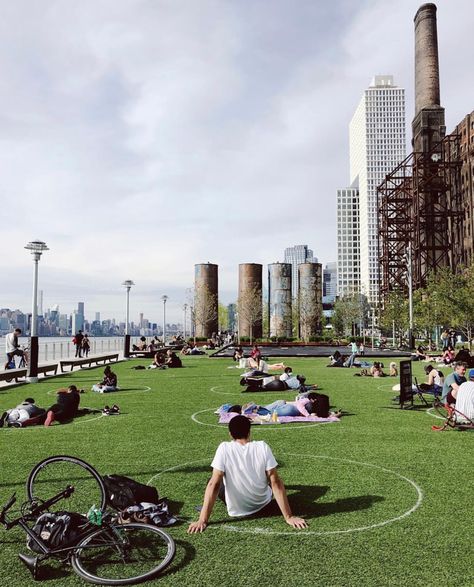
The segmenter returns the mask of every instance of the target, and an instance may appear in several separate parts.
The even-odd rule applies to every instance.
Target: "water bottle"
[[[94,525],[101,526],[102,524],[102,510],[96,507],[95,503],[89,510],[87,514],[87,517],[90,523]]]

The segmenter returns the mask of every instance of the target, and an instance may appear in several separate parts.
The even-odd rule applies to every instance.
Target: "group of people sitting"
[[[177,356],[175,352],[168,349],[165,354],[161,352],[157,352],[154,357],[152,364],[148,366],[148,369],[157,369],[178,368],[182,368],[182,363],[181,358]]]
[[[37,406],[34,399],[30,397],[25,399],[22,403],[11,409],[4,412],[0,418],[0,427],[6,425],[12,427],[23,427],[35,425],[43,425],[48,427],[55,421],[62,423],[66,422],[74,418],[77,414],[80,402],[80,393],[75,385],[71,385],[66,389],[61,389],[57,392],[55,403],[46,409]]]

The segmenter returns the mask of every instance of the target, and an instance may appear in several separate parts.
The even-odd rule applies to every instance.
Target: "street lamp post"
[[[163,346],[167,345],[166,344],[166,303],[168,299],[168,295],[163,295],[161,298],[163,302]]]
[[[183,335],[185,342],[186,340],[186,329],[187,315],[187,311],[188,305],[186,302],[183,307],[184,313],[184,330]]]
[[[407,277],[408,283],[409,305],[409,330],[408,334],[409,344],[409,348],[412,349],[414,348],[413,337],[413,290],[412,267],[412,246],[409,242],[407,252]]]
[[[32,303],[32,316],[30,334],[30,350],[28,368],[28,381],[31,383],[38,383],[38,337],[37,324],[38,308],[37,303],[38,281],[38,264],[43,252],[49,250],[48,246],[42,241],[36,240],[28,243],[24,248],[31,252],[34,262],[33,298]]]
[[[122,284],[126,289],[126,322],[125,326],[124,347],[124,357],[127,358],[130,356],[130,332],[129,325],[130,321],[129,312],[129,301],[130,291],[131,287],[136,284],[131,280],[125,280]]]

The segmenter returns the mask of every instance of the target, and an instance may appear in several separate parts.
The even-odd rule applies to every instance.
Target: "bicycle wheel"
[[[106,491],[101,476],[91,465],[76,457],[61,455],[56,455],[45,459],[37,464],[32,470],[27,481],[27,495],[30,500],[46,501],[65,489],[69,485],[74,486],[74,491],[64,504],[63,508],[77,513],[86,514],[92,505],[96,505],[98,508],[105,509],[106,505]]]
[[[146,581],[154,577],[171,563],[175,554],[175,543],[171,536],[159,528],[150,525],[139,523],[105,526],[96,530],[78,543],[71,557],[71,561],[74,571],[82,578],[88,582],[102,585],[125,585],[134,584]]]

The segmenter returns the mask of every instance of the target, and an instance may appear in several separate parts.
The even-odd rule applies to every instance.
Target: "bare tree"
[[[304,289],[299,292],[298,304],[299,318],[300,336],[305,342],[309,342],[310,338],[321,333],[322,315],[322,307],[316,292],[311,290]]]
[[[257,329],[261,331],[262,319],[262,292],[260,288],[255,286],[240,293],[237,304],[239,319],[239,335],[242,336],[249,336],[251,344],[254,333]]]
[[[218,309],[218,304],[217,295],[212,293],[206,284],[201,284],[195,288],[193,315],[195,326],[195,336],[209,338],[212,334],[213,331],[217,331]]]

